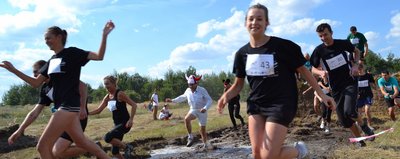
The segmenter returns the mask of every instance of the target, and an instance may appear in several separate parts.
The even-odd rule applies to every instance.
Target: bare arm
[[[394,94],[392,95],[392,99],[396,98],[399,94],[399,91],[397,86],[392,87],[394,88]]]
[[[334,101],[331,97],[329,97],[323,93],[323,92],[319,86],[317,82],[310,72],[304,66],[300,66],[300,67],[296,69],[302,76],[310,85],[316,92],[321,100],[328,106],[332,108],[330,109],[335,109],[336,105]]]
[[[104,109],[107,105],[108,99],[108,95],[106,95],[103,99],[99,106],[94,110],[89,112],[89,115],[93,115],[101,113],[102,109],[103,111]]]
[[[26,116],[23,122],[22,122],[20,127],[8,138],[8,142],[10,145],[14,143],[24,132],[27,127],[36,120],[39,115],[43,109],[44,105],[38,104],[26,115]]]
[[[229,101],[231,99],[239,94],[242,89],[244,85],[245,79],[243,78],[237,78],[236,76],[234,84],[222,95],[218,101],[218,110],[221,114],[224,107]]]
[[[365,58],[366,57],[368,53],[368,48],[369,50],[368,45],[368,43],[366,41],[364,45],[365,46],[364,57]]]
[[[89,53],[88,58],[89,60],[93,60],[100,61],[104,59],[105,52],[106,50],[107,38],[109,34],[115,27],[114,23],[112,21],[108,21],[110,22],[107,22],[103,30],[102,38],[100,46],[98,53],[92,52]]]
[[[87,112],[86,108],[87,102],[87,85],[81,81],[80,82],[79,86],[80,98],[80,120],[87,118]]]
[[[39,87],[47,78],[41,75],[41,74],[37,77],[35,78],[28,76],[17,69],[11,63],[7,61],[2,61],[4,62],[0,63],[0,67],[2,67],[6,69],[10,72],[14,74],[24,81],[30,85],[35,88]]]

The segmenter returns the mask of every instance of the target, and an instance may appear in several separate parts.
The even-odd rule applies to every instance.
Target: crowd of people
[[[229,78],[222,81],[224,86],[223,94],[218,101],[217,108],[221,114],[226,104],[228,105],[229,116],[235,131],[239,127],[235,119],[239,119],[242,126],[247,125],[244,119],[240,114],[240,93],[247,79],[251,90],[247,99],[248,128],[253,158],[303,158],[309,153],[305,142],[299,140],[292,145],[284,145],[289,125],[295,117],[298,107],[298,90],[297,83],[300,78],[311,87],[302,93],[314,90],[314,110],[320,117],[320,127],[326,133],[330,133],[332,112],[336,112],[338,120],[343,127],[349,129],[354,137],[360,137],[363,133],[367,136],[374,135],[374,131],[370,109],[373,102],[372,88],[381,93],[387,104],[389,117],[395,121],[394,105],[400,106],[399,86],[396,78],[390,76],[389,71],[382,71],[380,80],[375,81],[372,75],[365,71],[365,58],[368,54],[368,43],[363,34],[358,32],[355,26],[350,27],[350,33],[346,40],[333,39],[333,31],[329,23],[322,23],[316,28],[316,32],[322,43],[316,47],[311,55],[302,53],[300,46],[289,40],[265,34],[270,23],[268,9],[263,5],[257,3],[248,9],[245,19],[245,26],[249,35],[249,42],[243,46],[236,52],[233,65],[233,71],[235,78],[233,84]],[[9,137],[9,144],[13,144],[23,133],[26,128],[36,119],[44,107],[54,103],[55,111],[52,115],[37,144],[37,150],[42,158],[66,158],[80,155],[88,152],[99,158],[111,158],[103,150],[101,144],[97,144],[84,136],[83,132],[87,124],[87,117],[102,112],[106,107],[111,113],[115,128],[104,134],[104,141],[112,145],[111,154],[116,158],[131,158],[133,146],[122,141],[125,134],[131,130],[138,105],[117,86],[117,78],[113,76],[106,76],[103,80],[107,93],[97,108],[93,110],[87,110],[87,87],[80,79],[81,68],[87,64],[89,60],[103,60],[105,54],[108,35],[115,27],[113,22],[109,21],[104,27],[100,47],[97,53],[73,47],[65,47],[67,38],[67,31],[55,26],[48,28],[45,34],[45,41],[49,48],[54,51],[54,55],[47,61],[38,61],[33,66],[34,78],[26,75],[14,67],[11,62],[3,61],[0,65],[35,88],[41,86],[38,103],[27,115],[18,130]],[[213,149],[213,145],[209,142],[206,129],[208,114],[212,105],[212,99],[204,87],[198,86],[202,76],[190,75],[186,77],[188,87],[183,94],[175,98],[166,98],[163,107],[158,114],[160,103],[156,88],[151,96],[149,106],[145,107],[151,111],[154,120],[167,120],[171,118],[172,114],[169,109],[169,103],[180,103],[186,101],[190,108],[183,120],[188,134],[186,146],[191,147],[194,143],[191,121],[197,119],[200,126],[201,140],[205,149]],[[363,140],[356,143],[362,147],[367,145]],[[366,122],[361,118],[365,114]],[[126,105],[130,106],[129,112]]]

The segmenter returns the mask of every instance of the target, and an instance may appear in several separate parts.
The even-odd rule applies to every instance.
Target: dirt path
[[[186,143],[186,137],[183,137],[170,140],[161,138],[155,139],[149,139],[146,141],[136,141],[131,143],[136,147],[135,152],[136,150],[135,158],[146,158],[148,157],[158,159],[181,158],[251,158],[251,148],[250,146],[247,127],[243,127],[238,130],[234,130],[230,128],[226,128],[210,132],[209,133],[210,142],[215,146],[215,150],[203,150],[201,147],[201,143],[198,139],[196,144],[188,149],[185,145]],[[287,145],[291,145],[296,141],[304,141],[308,146],[310,154],[307,158],[318,159],[322,159],[331,158],[333,150],[344,144],[349,144],[348,139],[351,133],[333,123],[331,133],[328,134],[318,128],[318,125],[316,121],[310,122],[303,122],[299,124],[302,121],[297,121],[298,123],[294,122],[289,129],[289,133],[285,142]],[[303,119],[303,121],[312,121],[312,117],[309,119]],[[199,139],[200,135],[195,138]]]

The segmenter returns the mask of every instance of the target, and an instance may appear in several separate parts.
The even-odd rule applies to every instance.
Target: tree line
[[[153,79],[136,73],[132,75],[125,72],[123,73],[118,73],[115,71],[111,74],[118,78],[118,88],[125,91],[125,93],[135,101],[139,103],[148,101],[152,93],[157,89],[160,100],[177,97],[183,93],[187,87],[187,82],[185,78],[185,74],[189,75],[196,74],[196,68],[190,66],[186,71],[175,71],[170,69],[164,74],[164,78],[160,79]],[[3,95],[2,100],[3,101],[2,105],[24,105],[37,103],[39,94],[39,89],[33,88],[26,84],[22,84],[18,85],[14,85]],[[366,68],[370,70],[374,74],[379,74],[382,70],[387,70],[392,73],[400,70],[400,58],[396,58],[393,53],[389,53],[387,57],[384,58],[370,50],[365,60]],[[204,74],[199,84],[202,87],[206,88],[212,99],[216,101],[222,95],[224,87],[223,86],[222,79],[230,78],[233,82],[234,74],[225,72]],[[88,99],[89,103],[95,103],[101,101],[107,92],[103,85],[98,86],[98,88],[94,88],[89,85],[88,88]],[[241,100],[246,100],[250,90],[247,83],[241,92]]]
[[[154,91],[157,90],[159,100],[163,100],[166,98],[173,98],[183,94],[188,87],[186,78],[184,74],[200,76],[196,72],[196,68],[190,66],[186,71],[175,71],[170,69],[164,74],[164,78],[160,79],[153,79],[136,73],[132,75],[125,72],[119,74],[115,71],[111,74],[118,78],[117,86],[122,90],[132,99],[136,102],[141,103],[149,100]],[[13,85],[3,96],[3,105],[18,105],[37,104],[39,97],[39,88],[34,88],[25,83],[18,85]],[[222,95],[224,88],[222,80],[230,78],[232,82],[235,76],[231,73],[221,72],[218,74],[213,73],[201,75],[203,76],[199,83],[199,86],[205,87],[213,100],[218,100],[221,95]],[[98,88],[94,88],[88,84],[88,103],[97,103],[103,99],[107,92],[103,85],[98,86]],[[243,96],[250,91],[247,85],[242,92]]]

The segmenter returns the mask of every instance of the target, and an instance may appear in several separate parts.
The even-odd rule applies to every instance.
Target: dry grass
[[[158,120],[154,121],[150,112],[143,108],[143,104],[139,104],[134,120],[133,128],[124,137],[124,142],[131,142],[135,140],[140,139],[155,137],[173,138],[187,135],[183,120],[189,109],[186,103],[181,104],[170,104],[170,110],[173,114],[172,119],[168,120]],[[102,113],[98,115],[89,116],[89,121],[85,133],[86,136],[93,140],[100,140],[104,146],[110,146],[103,141],[103,135],[113,128],[113,123],[111,113],[105,108]],[[34,106],[15,106],[13,107],[0,107],[0,118],[2,118],[0,127],[5,127],[14,124],[22,122],[25,116]],[[213,104],[208,113],[208,119],[207,130],[210,131],[225,127],[232,126],[229,118],[227,108],[222,115],[218,114],[216,110],[216,103]],[[49,109],[45,108],[39,119],[26,129],[25,134],[39,137],[47,123],[48,120],[51,114]],[[39,157],[35,148],[29,148],[27,149],[19,150],[4,154],[0,154],[0,158],[14,158],[18,159],[23,158],[32,158]],[[198,134],[199,128],[197,120],[193,120],[192,125],[193,133]],[[241,115],[244,117],[247,123],[245,103],[242,103]],[[97,104],[89,104],[89,110],[94,110]]]

